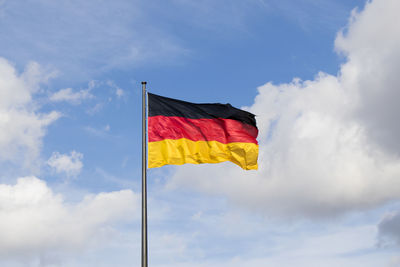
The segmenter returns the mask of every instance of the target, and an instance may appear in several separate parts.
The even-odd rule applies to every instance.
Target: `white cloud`
[[[93,98],[93,94],[91,94],[91,90],[97,86],[95,85],[97,85],[95,81],[90,81],[87,89],[83,89],[78,91],[79,92],[74,92],[72,88],[70,88],[62,89],[57,92],[52,94],[49,98],[51,101],[56,102],[60,102],[64,101],[68,102],[72,104],[80,104],[83,100]]]
[[[124,95],[124,91],[120,88],[117,88],[116,90],[116,94],[118,98],[120,98]]]
[[[106,84],[115,90],[115,96],[116,94],[117,98],[119,98],[123,97],[125,94],[124,90],[117,86],[114,82],[109,80],[109,81],[106,82]]]
[[[0,57],[0,155],[0,161],[9,161],[23,163],[23,165],[28,166],[32,164],[39,154],[42,142],[42,138],[46,132],[46,127],[60,117],[60,113],[52,112],[46,114],[38,112],[38,104],[32,98],[33,94],[37,92],[40,88],[40,84],[47,82],[50,78],[54,76],[54,73],[45,71],[36,63],[32,63],[28,64],[24,72],[19,75],[12,64]]]
[[[50,100],[55,102],[59,102],[64,101],[76,104],[80,103],[81,101],[85,99],[92,98],[93,96],[94,95],[90,94],[89,90],[81,90],[77,92],[73,92],[73,88],[65,88],[67,89],[62,89],[59,91],[50,96]]]
[[[351,96],[356,100],[355,105],[356,110],[355,115],[360,118],[370,139],[389,152],[400,156],[400,128],[397,115],[400,111],[398,101],[400,94],[398,87],[400,79],[397,71],[400,67],[400,29],[397,25],[399,21],[398,15],[399,1],[395,0],[376,0],[367,4],[365,10],[360,13],[353,12],[349,28],[345,33],[339,33],[336,42],[336,49],[347,56],[348,61],[342,68],[342,79],[346,82],[347,90],[357,89],[357,96]]]
[[[117,191],[108,193],[101,193],[94,195],[86,195],[82,201],[75,203],[68,203],[63,200],[63,196],[55,193],[47,186],[45,182],[34,177],[19,178],[15,185],[0,184],[0,262],[8,260],[27,261],[20,266],[26,266],[27,262],[34,262],[36,258],[40,257],[44,260],[53,253],[76,253],[89,246],[98,246],[103,244],[113,236],[112,225],[125,220],[131,220],[139,204],[139,199],[132,191],[128,190]]]
[[[81,160],[83,159],[83,154],[75,151],[71,151],[69,155],[65,154],[61,154],[58,152],[54,152],[47,162],[47,164],[51,167],[55,169],[56,173],[66,173],[67,176],[77,176],[81,171],[83,167],[83,164]]]
[[[399,140],[400,132],[397,115],[400,111],[398,92],[400,77],[396,72],[400,67],[400,29],[397,25],[399,21],[397,13],[400,8],[400,2],[396,0],[378,0],[368,3],[362,12],[354,13],[346,34],[339,34],[336,41],[336,48],[347,55],[347,62],[341,66],[340,74],[336,76],[320,73],[311,81],[302,81],[296,78],[292,83],[276,85],[268,83],[261,87],[253,105],[248,109],[257,115],[257,120],[260,130],[260,170],[256,172],[245,172],[230,164],[179,167],[171,182],[171,186],[185,186],[205,192],[224,196],[239,205],[248,209],[288,216],[330,216],[348,211],[370,208],[400,197],[400,160],[397,156],[400,152]]]

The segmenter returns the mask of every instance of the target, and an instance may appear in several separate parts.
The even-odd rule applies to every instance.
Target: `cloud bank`
[[[253,105],[247,109],[256,114],[260,132],[260,155],[259,162],[260,170],[256,172],[245,172],[229,164],[179,167],[170,183],[170,186],[186,186],[203,192],[224,196],[242,207],[264,213],[272,213],[284,216],[324,217],[340,214],[353,210],[367,209],[400,197],[399,127],[397,121],[400,107],[397,103],[399,94],[400,76],[396,74],[400,64],[400,29],[397,25],[397,12],[400,8],[400,2],[395,0],[376,0],[366,4],[365,8],[361,12],[353,11],[348,27],[339,33],[335,43],[337,51],[346,57],[346,61],[341,67],[338,75],[319,73],[314,80],[304,81],[295,78],[291,83],[277,85],[270,82],[258,88],[258,94]]]
[[[100,241],[104,241],[112,236],[112,230],[110,226],[122,220],[132,219],[134,212],[139,206],[139,197],[129,190],[124,190],[107,193],[101,193],[94,195],[87,195],[80,202],[74,203],[65,202],[62,195],[54,193],[44,181],[32,176],[18,179],[15,185],[0,184],[0,260],[15,259],[21,260],[35,258],[39,255],[44,256],[57,252],[75,252],[86,247],[92,242],[98,245]]]

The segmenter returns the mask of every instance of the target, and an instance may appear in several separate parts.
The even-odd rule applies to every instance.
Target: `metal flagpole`
[[[142,244],[141,251],[142,251],[141,258],[141,267],[148,267],[148,258],[147,251],[148,253],[147,242],[147,100],[146,83],[145,80],[142,84]]]

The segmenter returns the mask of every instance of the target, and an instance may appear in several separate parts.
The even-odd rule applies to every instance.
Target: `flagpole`
[[[146,85],[147,84],[144,80],[141,84],[142,84],[142,231],[142,236],[141,253],[142,251],[141,258],[141,267],[148,267],[148,258],[147,251],[148,253],[147,240],[147,109],[146,96],[147,98]]]

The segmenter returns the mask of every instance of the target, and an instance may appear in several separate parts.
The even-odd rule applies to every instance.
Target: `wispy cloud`
[[[114,91],[115,94],[118,99],[123,98],[121,97],[125,96],[125,91],[116,85],[113,81],[110,80],[106,82],[107,85],[111,87]]]
[[[31,1],[23,3],[16,1],[7,1],[3,3],[0,27],[0,33],[3,37],[0,46],[3,56],[10,57],[18,63],[23,64],[30,60],[35,60],[45,64],[53,65],[62,72],[64,78],[73,76],[75,80],[80,78],[84,79],[94,73],[100,73],[111,68],[131,67],[146,64],[146,61],[160,61],[172,63],[185,54],[187,49],[180,44],[179,38],[175,37],[166,31],[159,30],[152,21],[155,17],[147,17],[149,12],[144,5],[136,1],[121,1],[105,2],[99,5],[97,1],[61,1],[57,3],[49,0]]]
[[[79,90],[75,92],[72,88],[68,88],[62,89],[56,92],[51,94],[49,97],[50,101],[57,102],[62,102],[64,101],[73,104],[79,104],[84,100],[94,98],[94,95],[90,92],[96,87],[97,87],[98,82],[97,82],[93,80],[88,83],[88,88]]]
[[[342,24],[344,19],[349,16],[348,10],[345,3],[341,1],[329,0],[324,1],[308,0],[300,0],[296,1],[290,0],[271,0],[267,1],[263,0],[266,4],[266,8],[268,12],[278,12],[292,22],[305,31],[310,31],[313,29],[328,29],[336,31],[338,26]],[[309,15],[313,13],[313,17]],[[350,4],[354,6],[354,3]]]
[[[132,188],[137,187],[137,183],[135,181],[123,179],[109,173],[101,168],[97,167],[99,168],[96,168],[96,174],[103,178],[105,182],[116,185],[120,186],[123,188]]]
[[[71,151],[70,155],[65,154],[61,154],[58,152],[53,152],[52,156],[48,159],[47,164],[54,169],[56,173],[65,173],[68,177],[77,176],[81,171],[83,167],[82,158],[83,160],[83,154],[75,151]]]
[[[59,102],[64,101],[69,102],[75,104],[79,104],[82,100],[86,99],[94,97],[93,96],[89,91],[88,89],[84,90],[81,90],[77,92],[73,92],[73,88],[65,88],[67,89],[62,89],[59,91],[55,93],[50,96],[50,100],[54,102]]]
[[[83,129],[87,132],[93,135],[98,137],[105,138],[110,136],[110,129],[111,129],[109,124],[108,124],[103,127],[99,128],[96,128],[91,126],[87,126]]]

